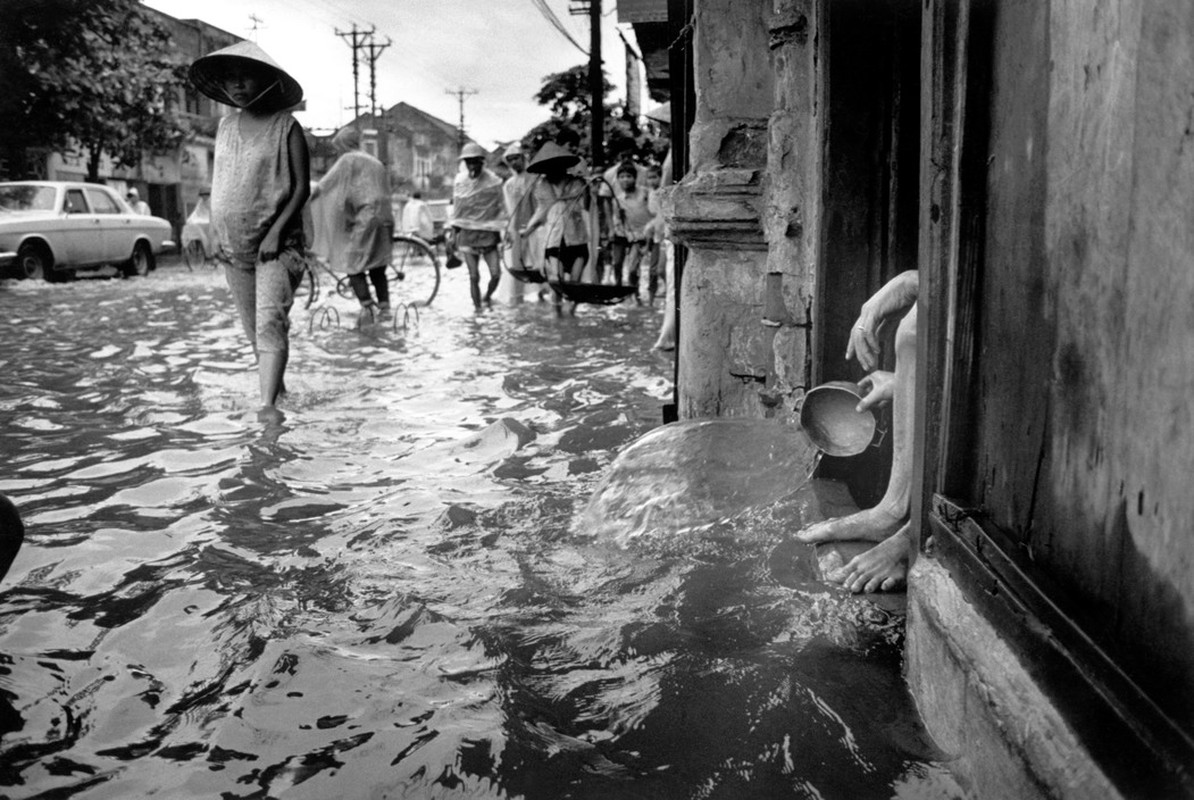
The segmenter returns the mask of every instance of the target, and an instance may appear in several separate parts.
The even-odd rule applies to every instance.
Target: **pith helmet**
[[[525,155],[520,142],[516,140],[506,147],[502,157],[504,161],[508,161],[509,158],[516,155],[523,156]]]
[[[273,76],[273,91],[267,91],[260,102],[263,108],[271,110],[282,110],[297,105],[303,98],[302,86],[283,69],[254,42],[243,41],[196,59],[192,64],[189,71],[191,82],[206,96],[223,104],[236,106],[226,94],[223,84],[223,77],[229,68],[238,63],[267,71]]]
[[[462,147],[458,160],[474,159],[478,158],[485,159],[487,155],[481,146],[473,142],[469,142]]]
[[[529,173],[545,173],[554,169],[568,169],[581,161],[580,157],[557,144],[549,141],[538,150],[526,168]]]

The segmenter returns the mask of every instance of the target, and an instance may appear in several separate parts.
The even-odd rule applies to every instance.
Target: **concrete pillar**
[[[762,324],[762,293],[767,255],[761,220],[764,176],[767,165],[767,127],[774,96],[766,20],[769,4],[763,0],[699,0],[695,7],[694,48],[696,111],[689,137],[691,170],[673,190],[665,206],[674,236],[690,248],[681,292],[681,339],[679,343],[679,415],[681,419],[708,416],[764,416],[758,392],[766,380],[770,358]]]
[[[819,252],[822,116],[818,31],[821,0],[700,0],[696,6],[694,50],[696,114],[690,134],[691,168],[664,205],[676,237],[690,248],[681,294],[681,340],[679,344],[679,417],[719,416],[788,417],[806,387],[809,370],[809,310]]]

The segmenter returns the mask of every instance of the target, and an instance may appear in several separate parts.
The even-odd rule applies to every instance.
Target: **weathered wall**
[[[1194,728],[1194,493],[1189,489],[1194,467],[1194,248],[1194,4],[1179,0],[1142,4],[1129,0],[1018,0],[998,4],[986,249],[979,328],[978,463],[970,500],[987,510],[996,524],[1020,538],[1028,553],[1071,595],[1070,612],[1176,720]]]
[[[690,248],[681,288],[678,388],[680,417],[723,416],[764,416],[758,393],[765,381],[770,358],[761,336],[763,270],[766,256],[760,210],[767,157],[767,122],[773,99],[772,73],[768,60],[765,2],[742,3],[731,0],[702,0],[696,4],[694,68],[696,79],[696,115],[689,137],[691,170],[671,194],[668,209],[673,234]]]
[[[791,416],[796,402],[807,386],[809,369],[809,316],[819,247],[823,100],[817,53],[820,0],[778,0],[747,3],[728,0],[704,0],[697,4],[695,50],[697,113],[690,135],[692,169],[671,196],[670,215],[674,234],[690,248],[682,289],[678,392],[681,418],[705,416]]]

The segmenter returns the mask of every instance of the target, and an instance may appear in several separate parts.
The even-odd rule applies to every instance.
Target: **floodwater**
[[[658,426],[671,393],[671,360],[652,350],[660,312],[631,306],[583,307],[571,318],[533,301],[474,316],[463,270],[447,273],[437,301],[417,315],[357,329],[349,301],[327,299],[340,316],[296,308],[285,420],[271,424],[256,419],[256,376],[219,274],[166,265],[146,279],[0,283],[0,491],[15,500],[27,524],[27,541],[0,589],[0,794],[7,797],[164,798],[945,798],[957,795],[915,715],[900,675],[902,620],[817,581],[804,548],[783,542],[805,507],[801,498],[671,524],[661,536],[612,535],[588,501],[620,451]],[[729,469],[751,470],[751,453],[738,453]]]

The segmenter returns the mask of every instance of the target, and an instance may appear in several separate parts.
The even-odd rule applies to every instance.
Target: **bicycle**
[[[407,305],[422,306],[430,305],[437,295],[441,280],[441,269],[440,260],[434,244],[414,234],[394,234],[391,264],[387,275],[392,283],[410,281],[406,294],[425,299],[417,299],[410,301]]]
[[[387,278],[391,285],[401,282],[408,287],[407,295],[417,293],[417,298],[406,302],[407,306],[426,306],[431,304],[438,292],[441,279],[439,259],[431,243],[413,234],[394,234],[391,262],[387,270]],[[341,276],[332,271],[325,261],[310,251],[306,255],[304,273],[294,295],[308,308],[318,300],[322,292],[321,275],[331,280],[337,294],[346,299],[351,299],[355,297],[347,276]]]

